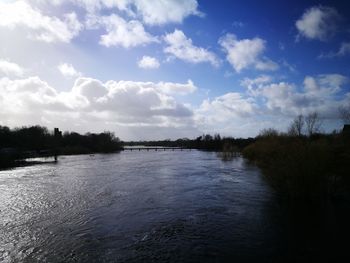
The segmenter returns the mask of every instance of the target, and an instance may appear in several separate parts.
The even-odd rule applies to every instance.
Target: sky
[[[111,131],[123,140],[139,140],[193,138],[204,133],[219,133],[224,136],[245,137],[256,136],[263,129],[272,128],[285,132],[296,115],[317,112],[322,120],[322,130],[326,132],[342,129],[342,123],[339,119],[339,107],[350,105],[350,3],[346,1],[275,1],[266,1],[158,0],[0,0],[0,124],[11,127],[38,125],[81,133]]]

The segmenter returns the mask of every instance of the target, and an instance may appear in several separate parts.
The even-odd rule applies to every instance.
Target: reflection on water
[[[220,152],[217,152],[217,154],[218,158],[219,158],[223,161],[232,161],[238,157],[242,156],[241,155],[240,152],[228,151],[224,151]]]
[[[262,178],[258,169],[245,163],[243,159],[237,158],[225,163],[214,153],[194,151],[133,152],[108,155],[62,156],[57,164],[50,163],[41,165],[24,167],[0,172],[0,261],[9,262],[202,262],[219,262],[235,260],[239,262],[270,262],[311,260],[316,258],[327,259],[340,257],[343,248],[339,239],[347,233],[346,228],[340,226],[348,223],[350,218],[338,213],[347,209],[334,207],[323,214],[312,213],[309,209],[287,208],[283,202],[278,200],[273,192]]]

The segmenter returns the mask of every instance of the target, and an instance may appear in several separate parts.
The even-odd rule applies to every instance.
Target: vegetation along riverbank
[[[281,133],[273,129],[268,129],[261,132],[257,137],[255,142],[246,147],[243,151],[243,156],[257,164],[262,169],[265,176],[270,183],[281,193],[291,198],[314,199],[324,198],[326,199],[336,197],[350,192],[350,134],[345,127],[343,131],[326,134],[319,133],[319,129],[312,128],[308,123],[310,116],[304,117],[300,115],[293,121],[287,133]]]
[[[20,165],[24,163],[23,159],[44,156],[80,154],[97,153],[108,153],[118,151],[122,149],[120,139],[110,132],[96,133],[88,133],[84,135],[74,132],[54,133],[49,131],[46,127],[38,126],[24,127],[12,129],[5,126],[0,126],[0,168],[3,168]]]

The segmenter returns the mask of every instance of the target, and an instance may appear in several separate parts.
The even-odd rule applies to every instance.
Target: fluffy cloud
[[[26,28],[29,32],[29,36],[34,39],[46,42],[70,42],[74,37],[78,35],[82,27],[81,23],[79,22],[75,13],[69,13],[64,15],[63,20],[52,16],[43,15],[40,10],[33,8],[27,3],[23,1],[14,1],[16,2],[0,3],[0,27],[5,27],[11,30],[19,27]]]
[[[0,99],[1,111],[0,116],[2,121],[9,124],[14,124],[23,125],[28,124],[28,120],[35,121],[36,115],[40,116],[48,111],[55,109],[64,110],[65,107],[63,103],[58,100],[56,91],[45,82],[36,77],[29,77],[31,78],[16,80],[11,80],[7,78],[0,78]]]
[[[243,87],[247,88],[248,92],[248,94],[252,96],[256,96],[259,95],[259,92],[262,87],[266,84],[271,82],[272,80],[272,78],[270,76],[266,75],[262,75],[254,79],[248,78],[244,78],[240,83]]]
[[[247,88],[249,92],[256,100],[262,100],[264,105],[271,114],[280,114],[288,116],[294,116],[298,114],[307,114],[316,111],[328,118],[337,118],[337,108],[342,104],[344,99],[338,97],[345,97],[340,95],[345,91],[341,88],[348,83],[349,79],[343,75],[337,74],[324,74],[314,77],[310,76],[306,76],[303,83],[303,86],[299,88],[294,84],[285,82],[273,83],[271,78],[261,77],[254,79],[245,79],[241,84]]]
[[[205,132],[214,133],[219,132],[224,135],[241,137],[252,136],[257,133],[256,127],[252,127],[251,123],[256,113],[257,107],[253,98],[246,97],[239,93],[235,92],[230,92],[220,96],[219,96],[211,100],[209,99],[203,101],[199,108],[195,110],[195,122],[198,128],[199,129]]]
[[[164,36],[164,40],[168,46],[164,48],[164,52],[172,55],[180,59],[192,63],[210,62],[214,67],[219,65],[219,61],[215,54],[201,47],[198,47],[192,44],[192,40],[186,37],[184,33],[180,30],[176,30],[172,33],[168,34]]]
[[[219,39],[219,43],[227,54],[227,58],[228,62],[232,65],[236,72],[240,72],[242,70],[250,67],[254,67],[259,70],[276,70],[279,66],[274,62],[266,57],[262,57],[262,55],[266,49],[264,40],[260,38],[246,39],[239,40],[234,34],[227,34]]]
[[[231,92],[218,97],[217,97],[210,101],[210,99],[204,100],[197,112],[207,118],[212,122],[227,121],[227,117],[231,118],[242,117],[246,117],[254,113],[255,106],[253,100],[249,98],[244,98],[241,93]]]
[[[191,125],[192,121],[192,110],[183,104],[178,102],[169,94],[182,94],[195,91],[195,87],[191,81],[184,84],[179,83],[161,82],[157,83],[149,82],[117,81],[110,80],[104,83],[98,80],[89,78],[78,78],[69,92],[59,92],[37,77],[32,77],[26,79],[12,80],[5,78],[0,79],[0,104],[2,108],[0,118],[4,124],[13,126],[18,125],[40,124],[52,126],[49,120],[55,120],[55,124],[65,129],[75,127],[84,127],[86,131],[92,129],[91,122],[103,129],[110,124],[114,129],[121,127],[180,127]]]
[[[142,18],[144,22],[151,25],[160,24],[165,24],[171,22],[177,23],[181,23],[186,16],[193,15],[202,15],[202,13],[198,11],[198,5],[197,0],[178,0],[158,1],[138,0],[129,0],[128,2],[133,4],[135,6],[138,13]]]
[[[127,14],[132,17],[138,17],[145,23],[151,25],[160,25],[168,23],[180,23],[188,16],[193,15],[200,16],[204,15],[198,10],[198,4],[197,0],[174,0],[160,1],[138,0],[120,0],[116,1],[110,0],[36,0],[42,2],[44,1],[55,4],[62,4],[66,2],[70,2],[83,7],[90,13],[95,13],[103,9],[118,9],[125,12]]]
[[[77,71],[73,66],[72,64],[62,63],[58,65],[58,69],[64,77],[69,78],[74,78],[78,77],[82,75],[81,72]]]
[[[321,89],[325,89],[330,91],[328,92],[332,94],[341,91],[341,87],[349,82],[349,78],[339,74],[321,74],[316,77],[316,82]]]
[[[0,59],[0,74],[4,74],[6,76],[22,76],[24,72],[24,70],[17,64],[6,60]]]
[[[82,31],[83,26],[78,19],[76,13],[69,13],[60,18],[53,16],[44,15],[39,7],[44,10],[49,9],[51,5],[66,5],[73,4],[85,8],[87,13],[88,19],[87,24],[88,28],[105,27],[106,33],[101,36],[100,43],[105,46],[122,46],[127,48],[159,41],[153,36],[145,30],[143,23],[151,25],[160,25],[170,23],[181,23],[186,16],[193,15],[203,15],[198,9],[197,0],[178,0],[158,1],[136,0],[121,0],[117,1],[105,0],[55,0],[51,1],[43,0],[34,0],[32,1],[20,0],[14,2],[4,3],[0,3],[0,26],[12,29],[17,27],[26,28],[31,38],[47,42],[69,42]],[[126,13],[128,19],[125,19],[115,13],[116,9]],[[108,16],[100,15],[105,13],[109,14]]]
[[[273,127],[284,129],[292,118],[298,114],[307,114],[316,110],[324,118],[336,119],[338,106],[350,102],[350,93],[343,88],[350,81],[347,77],[337,74],[325,74],[316,76],[306,76],[302,86],[284,82],[274,82],[270,76],[262,75],[255,79],[244,78],[241,82],[242,86],[247,87],[248,93],[230,92],[212,99],[206,99],[197,107],[180,103],[175,95],[185,95],[194,92],[197,88],[190,79],[185,83],[161,82],[110,81],[102,82],[96,79],[79,77],[75,82],[71,90],[63,92],[58,91],[37,77],[13,80],[5,77],[0,79],[0,104],[2,109],[0,113],[0,124],[13,126],[38,124],[83,132],[92,131],[112,130],[125,139],[137,139],[142,138],[149,139],[185,136],[194,136],[204,132],[219,132],[225,135],[244,136],[255,136],[262,128]]]
[[[159,68],[160,64],[158,60],[156,58],[148,56],[144,56],[138,61],[138,65],[140,68],[149,69],[154,69]]]
[[[182,83],[163,82],[159,82],[156,86],[157,89],[167,94],[176,94],[185,95],[191,93],[192,93],[197,90],[197,88],[191,80],[188,80],[187,83],[182,84]]]
[[[296,21],[295,25],[298,30],[300,35],[309,39],[315,39],[319,40],[324,41],[328,39],[333,36],[336,32],[339,20],[340,20],[340,16],[336,9],[331,7],[321,6],[317,6],[306,10],[300,19]]]
[[[88,28],[95,28],[100,26],[104,27],[107,33],[101,36],[100,40],[100,44],[107,47],[114,46],[121,46],[127,48],[143,45],[153,42],[158,42],[157,38],[146,32],[143,26],[139,21],[135,20],[127,21],[119,16],[113,14],[109,16],[89,16],[87,22]]]

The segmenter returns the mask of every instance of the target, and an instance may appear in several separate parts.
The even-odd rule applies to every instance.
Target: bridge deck
[[[152,146],[148,147],[124,147],[123,150],[134,151],[142,151],[140,150],[148,151],[152,150],[157,151],[163,151],[170,150],[174,151],[175,150],[181,150],[179,151],[186,150],[191,150],[190,148],[174,147],[159,147]]]

